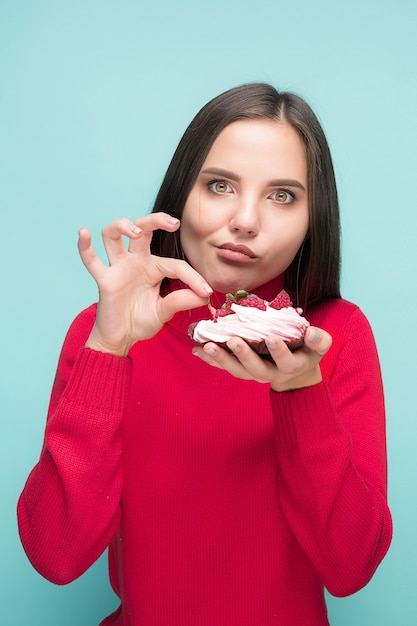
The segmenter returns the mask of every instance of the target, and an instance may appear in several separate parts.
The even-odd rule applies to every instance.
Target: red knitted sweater
[[[384,407],[379,365],[371,330],[360,309],[344,300],[334,300],[307,311],[311,323],[329,331],[334,344],[321,363],[324,381],[315,387],[276,394],[265,385],[240,380],[193,357],[187,331],[189,323],[208,316],[205,308],[179,314],[152,339],[135,345],[126,359],[83,348],[94,321],[95,305],[78,315],[65,340],[52,393],[43,450],[19,500],[18,515],[22,542],[34,567],[49,580],[62,585],[79,577],[109,546],[109,570],[112,587],[121,599],[121,607],[101,623],[135,626],[319,626],[328,624],[323,589],[340,596],[354,593],[368,582],[389,547],[392,527],[386,499],[386,459]],[[277,293],[274,281],[257,292],[269,300]]]

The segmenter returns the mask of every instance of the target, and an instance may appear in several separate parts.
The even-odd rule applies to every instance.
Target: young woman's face
[[[308,218],[307,162],[303,144],[295,130],[288,124],[261,119],[237,121],[226,127],[219,135],[208,154],[184,207],[180,233],[183,250],[189,262],[206,280],[213,289],[224,293],[244,289],[251,291],[284,272],[293,260],[307,233]]]

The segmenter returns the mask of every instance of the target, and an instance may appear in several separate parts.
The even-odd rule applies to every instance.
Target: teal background
[[[415,529],[417,502],[415,485],[417,465],[416,439],[414,322],[416,307],[416,205],[417,3],[413,0],[315,0],[243,0],[177,1],[0,0],[0,63],[1,345],[1,553],[1,623],[8,626],[93,626],[117,604],[107,582],[105,558],[100,559],[81,579],[61,589],[45,581],[31,568],[18,540],[14,507],[27,475],[39,456],[50,389],[65,332],[76,313],[96,299],[96,287],[79,260],[76,245],[78,227],[89,226],[99,249],[100,227],[118,216],[139,216],[149,209],[171,155],[186,125],[206,101],[229,87],[246,81],[265,80],[305,96],[321,118],[333,153],[340,194],[343,220],[343,295],[359,304],[371,321],[378,344],[386,388],[391,504],[396,534],[390,551],[368,587],[347,599],[328,598],[331,626],[414,626],[417,622],[415,595],[417,552]]]

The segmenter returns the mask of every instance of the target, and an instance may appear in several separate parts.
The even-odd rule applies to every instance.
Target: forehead
[[[225,127],[215,140],[207,156],[202,168],[220,166],[234,169],[239,168],[244,172],[263,170],[267,173],[296,176],[305,180],[307,176],[307,162],[304,144],[296,130],[288,123],[266,119],[238,120]]]

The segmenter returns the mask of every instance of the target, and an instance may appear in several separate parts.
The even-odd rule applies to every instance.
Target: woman
[[[172,160],[151,214],[133,221],[120,219],[102,230],[110,266],[96,258],[88,230],[80,230],[79,249],[83,262],[99,286],[99,303],[78,315],[65,340],[53,389],[42,453],[23,490],[18,509],[21,538],[30,560],[42,575],[60,585],[76,579],[108,548],[110,581],[122,604],[103,624],[154,626],[248,626],[261,625],[322,626],[328,623],[323,590],[346,596],[366,585],[389,547],[392,529],[387,501],[384,404],[378,359],[370,327],[358,307],[339,298],[339,224],[337,196],[330,154],[321,127],[308,105],[294,94],[279,93],[269,85],[249,84],[226,92],[207,104],[190,124]],[[210,342],[203,347],[191,344],[188,325],[207,316],[207,302],[219,307],[226,293],[243,288],[271,301],[284,285],[311,322],[302,348],[293,353],[275,335],[266,339],[273,360],[262,359],[241,339],[232,337],[226,350]]]

